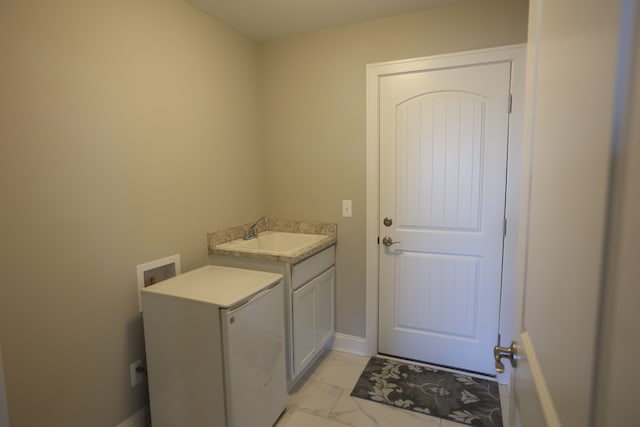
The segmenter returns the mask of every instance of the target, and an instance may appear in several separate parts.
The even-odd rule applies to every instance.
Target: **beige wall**
[[[146,404],[144,387],[130,388],[128,363],[143,357],[142,322],[137,310],[135,264],[180,252],[184,271],[207,264],[206,232],[253,220],[263,212],[262,176],[257,131],[257,46],[213,21],[181,0],[35,1],[0,1],[0,330],[12,427],[115,426]]]
[[[0,427],[8,427],[8,411],[5,394],[4,375],[4,371],[2,357],[2,350],[0,345]]]
[[[329,221],[337,222],[339,239],[337,266],[337,328],[339,332],[364,337],[365,322],[365,64],[526,42],[528,2],[524,0],[482,0],[349,26],[341,27],[261,44],[262,112],[265,150],[267,197],[267,215],[274,217]],[[353,199],[353,218],[341,218],[341,203],[343,199]]]
[[[596,385],[596,420],[594,425],[600,427],[632,425],[637,424],[637,394],[628,392],[640,381],[640,371],[634,368],[640,358],[640,342],[637,338],[640,313],[637,306],[640,299],[640,287],[638,281],[640,266],[637,259],[640,252],[640,192],[637,187],[640,180],[640,25],[640,7],[635,4],[635,17],[629,1],[621,7],[627,19],[634,17],[636,21],[629,25],[621,25],[626,31],[622,32],[621,39],[629,38],[630,46],[623,47],[620,52],[629,62],[628,76],[618,76],[622,107],[616,116],[615,149],[613,153],[612,199],[610,209],[606,272],[603,296],[604,300],[600,334],[598,375]],[[623,85],[628,77],[628,86]]]
[[[0,2],[0,201],[0,329],[11,426],[114,426],[145,405],[146,391],[129,385],[129,363],[143,357],[142,322],[137,310],[135,265],[179,252],[185,272],[207,263],[206,232],[250,221],[265,213],[275,217],[339,222],[338,289],[338,330],[350,334],[364,336],[364,234],[365,152],[364,67],[366,63],[523,42],[526,35],[526,1],[480,1],[294,37],[258,46],[215,22],[181,0],[41,1]],[[354,199],[354,218],[340,218],[340,200]]]

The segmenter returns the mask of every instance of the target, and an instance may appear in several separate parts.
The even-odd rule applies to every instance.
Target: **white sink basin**
[[[330,239],[327,235],[308,234],[271,231],[265,231],[258,234],[258,237],[250,240],[239,239],[215,246],[216,249],[250,253],[256,253],[290,257],[294,257],[303,253],[315,246]]]

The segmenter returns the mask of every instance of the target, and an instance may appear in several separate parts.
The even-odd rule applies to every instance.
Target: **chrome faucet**
[[[248,240],[259,237],[258,236],[257,225],[261,222],[259,221],[264,221],[265,227],[266,228],[270,227],[269,226],[268,218],[264,216],[260,218],[244,232],[243,240]]]

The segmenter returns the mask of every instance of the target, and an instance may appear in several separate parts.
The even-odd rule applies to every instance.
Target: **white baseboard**
[[[362,356],[370,356],[368,350],[368,346],[367,342],[365,338],[344,334],[340,333],[336,333],[334,337],[331,349]]]
[[[368,346],[365,338],[344,334],[336,333],[333,340],[331,345],[331,349],[362,356],[368,356]],[[147,427],[148,408],[144,407],[135,413],[116,427]]]
[[[147,427],[148,423],[148,407],[144,407],[135,413],[117,426],[115,427]]]

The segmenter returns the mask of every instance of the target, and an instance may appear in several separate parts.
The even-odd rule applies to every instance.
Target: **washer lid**
[[[209,265],[168,279],[141,290],[143,294],[155,294],[169,296],[214,304],[224,308],[232,306],[242,301],[281,280],[283,276],[280,274],[218,266]]]

